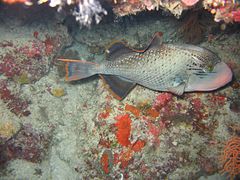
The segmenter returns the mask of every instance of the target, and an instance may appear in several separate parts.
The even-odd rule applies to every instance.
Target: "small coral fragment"
[[[129,139],[131,130],[131,120],[128,114],[124,114],[126,115],[120,115],[114,118],[117,120],[117,124],[116,122],[115,125],[117,128],[116,137],[118,141],[119,144],[123,146],[127,146],[131,144]]]
[[[107,174],[109,173],[109,167],[108,169],[109,164],[109,162],[108,164],[109,159],[107,154],[103,154],[101,158],[101,163],[103,167],[104,172]]]
[[[51,89],[51,94],[56,97],[61,97],[65,95],[65,93],[64,89],[60,87],[56,87],[56,88]]]
[[[21,85],[24,84],[29,84],[30,82],[30,80],[27,73],[26,72],[22,72],[19,76],[14,76],[14,78],[13,79]]]
[[[153,108],[150,108],[146,110],[146,115],[152,117],[153,118],[157,118],[160,114],[158,111]]]
[[[132,149],[134,152],[138,152],[142,150],[142,149],[145,145],[146,144],[145,141],[141,140],[138,140],[133,144]]]
[[[4,138],[8,139],[16,132],[16,128],[13,124],[12,122],[0,122],[0,138]]]
[[[107,174],[109,174],[111,170],[113,162],[113,158],[112,154],[110,150],[105,150],[104,153],[103,153],[101,158],[100,161],[103,171]]]
[[[125,109],[127,111],[131,112],[135,117],[139,117],[140,115],[140,110],[136,107],[132,105],[126,104]]]

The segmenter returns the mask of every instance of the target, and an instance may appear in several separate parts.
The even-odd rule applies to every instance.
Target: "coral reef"
[[[223,21],[226,23],[235,22],[240,22],[240,4],[238,1],[226,0],[204,0],[203,3],[204,8],[207,9],[215,16],[214,19],[216,22]]]
[[[131,14],[135,14],[142,11],[149,10],[147,11],[163,9],[164,11],[168,11],[172,13],[175,17],[179,18],[183,11],[189,9],[194,8],[197,3],[203,5],[205,9],[209,10],[215,16],[214,20],[218,22],[222,20],[227,23],[232,22],[240,22],[240,6],[239,2],[230,0],[182,0],[171,0],[173,1],[165,0],[107,0],[107,3],[111,5],[114,13],[118,16],[123,16]],[[107,14],[107,12],[102,6],[98,0],[83,0],[79,1],[73,0],[37,0],[38,4],[49,3],[49,7],[57,7],[58,11],[60,11],[63,9],[69,9],[65,6],[69,6],[71,10],[71,14],[75,17],[76,21],[82,26],[90,27],[93,21],[97,24],[102,20],[102,16]],[[5,3],[10,4],[19,3],[23,3],[29,6],[33,5],[35,2],[31,0],[4,0]]]
[[[188,8],[188,7],[183,4],[185,3],[177,0],[175,1],[161,1],[163,0],[158,1],[144,0],[146,1],[137,0],[133,1],[129,0],[130,1],[114,1],[113,4],[112,3],[114,13],[118,15],[119,16],[123,16],[131,14],[135,14],[138,12],[146,10],[150,10],[149,11],[153,10],[165,9],[163,10],[169,11],[177,17],[178,17],[181,15],[182,11]]]
[[[7,107],[18,116],[27,116],[31,113],[28,109],[31,99],[25,100],[21,97],[21,86],[25,84],[30,84],[34,83],[40,79],[47,74],[51,65],[54,61],[56,56],[63,47],[68,44],[71,40],[67,33],[66,28],[60,25],[57,25],[54,34],[50,32],[46,33],[37,29],[31,30],[32,34],[28,35],[26,39],[18,38],[17,39],[18,33],[15,31],[24,33],[24,28],[20,27],[18,29],[14,29],[10,31],[6,31],[2,26],[1,31],[5,32],[5,36],[1,37],[0,42],[0,77],[1,75],[0,84],[0,100],[7,104]],[[9,33],[12,38],[8,38]]]
[[[14,94],[9,88],[9,82],[6,80],[0,80],[0,100],[4,102],[10,110],[12,112],[19,116],[26,116],[30,115],[30,111],[28,110],[29,102],[28,100],[21,99],[19,96],[19,92],[18,94]]]
[[[1,153],[0,160],[0,165],[2,165],[8,161],[12,160],[13,159],[24,159],[31,162],[40,162],[46,153],[49,145],[50,139],[49,135],[38,132],[34,129],[32,129],[31,125],[27,124],[25,124],[14,134],[12,138],[8,139],[4,144],[0,144],[0,155]]]
[[[62,48],[55,49],[55,44],[61,43],[61,47],[68,44],[69,39],[66,31],[60,31],[65,38],[54,41],[60,27],[54,23],[40,26],[36,23],[26,27],[8,28],[4,31],[2,25],[0,29],[8,38],[0,38],[1,57],[14,57],[17,61],[13,60],[3,61],[8,63],[2,63],[3,58],[0,59],[2,69],[0,79],[1,88],[0,94],[0,159],[1,169],[0,173],[1,179],[13,179],[17,177],[21,179],[174,179],[202,179],[211,178],[213,174],[220,177],[219,171],[224,164],[219,160],[219,154],[227,138],[240,135],[239,112],[239,34],[213,34],[214,38],[209,42],[203,42],[201,46],[206,47],[219,54],[222,60],[228,63],[235,75],[234,82],[216,91],[205,93],[200,92],[186,93],[179,98],[170,93],[156,92],[137,85],[125,100],[119,102],[104,87],[103,81],[95,77],[86,80],[70,83],[64,81],[62,64],[54,60]],[[60,54],[66,58],[85,59],[99,63],[104,60],[103,52],[104,47],[114,39],[126,38],[131,46],[144,47],[152,33],[159,30],[164,32],[164,42],[171,42],[182,43],[182,39],[178,35],[172,36],[179,26],[179,21],[172,17],[163,17],[154,19],[147,17],[132,17],[120,18],[113,24],[104,22],[91,29],[84,28],[80,30],[76,30],[75,41]],[[21,113],[14,113],[14,108],[8,106],[15,103],[15,101],[23,103]],[[34,73],[38,68],[45,67],[45,61],[47,69],[35,76]],[[33,64],[24,66],[27,56]],[[32,112],[25,117],[22,110]],[[18,53],[20,57],[12,53],[22,49]],[[28,68],[33,69],[33,73],[28,72]],[[116,22],[124,19],[127,22]],[[6,95],[12,98],[7,101]],[[178,3],[189,2],[179,0]],[[201,5],[201,0],[196,5]],[[27,106],[23,106],[26,100]],[[12,25],[6,27],[17,27]]]

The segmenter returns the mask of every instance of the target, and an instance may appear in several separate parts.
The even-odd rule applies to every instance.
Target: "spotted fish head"
[[[230,68],[225,63],[220,61],[220,62],[215,63],[205,67],[192,74],[189,78],[189,80],[187,84],[186,91],[208,91],[215,90],[225,85],[231,81],[232,79],[232,72]]]
[[[185,47],[183,48],[188,49],[191,55],[191,63],[188,64],[187,67],[189,78],[185,88],[185,91],[189,92],[192,91],[209,91],[217,89],[225,85],[231,81],[232,79],[232,72],[230,68],[223,62],[221,60],[216,54],[211,51],[207,49],[190,45],[184,46]]]

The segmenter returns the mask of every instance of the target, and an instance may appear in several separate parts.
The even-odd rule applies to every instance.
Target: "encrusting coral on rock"
[[[114,13],[118,16],[124,16],[137,13],[142,11],[163,10],[169,12],[179,19],[183,11],[193,8],[199,4],[199,7],[204,8],[208,10],[215,15],[214,21],[220,21],[222,20],[227,23],[232,22],[240,22],[240,6],[239,2],[230,0],[168,0],[105,0],[112,8]],[[94,21],[97,25],[102,19],[102,17],[108,14],[107,10],[103,6],[98,0],[38,0],[37,3],[39,4],[48,3],[50,7],[57,7],[58,11],[62,10],[67,6],[72,7],[71,13],[75,18],[80,25],[89,27]],[[31,0],[3,0],[3,2],[10,4],[19,3],[23,3],[29,6],[33,5],[35,2]]]

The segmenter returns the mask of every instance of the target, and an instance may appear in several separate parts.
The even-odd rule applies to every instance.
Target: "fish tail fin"
[[[99,65],[95,63],[90,62],[82,60],[64,59],[58,59],[61,61],[66,62],[66,67],[65,65],[66,73],[66,80],[69,81],[73,81],[83,79],[92,76],[96,74],[98,74],[98,70],[97,70]]]

